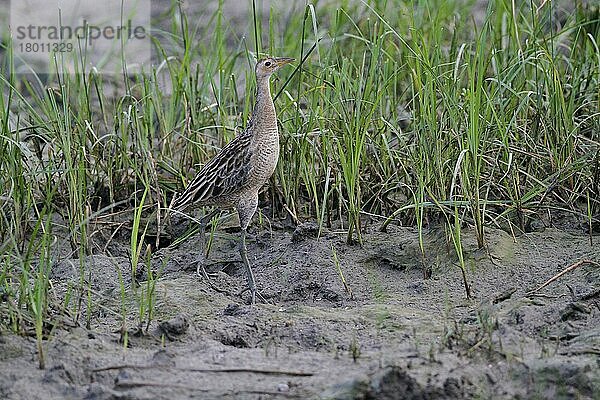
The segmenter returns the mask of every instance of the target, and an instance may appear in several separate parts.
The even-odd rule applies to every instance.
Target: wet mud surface
[[[39,370],[35,339],[0,333],[0,399],[183,399],[187,398],[246,399],[306,398],[311,399],[416,399],[515,398],[596,399],[600,390],[600,267],[583,263],[535,293],[530,293],[554,275],[581,260],[600,260],[600,247],[584,235],[549,228],[514,238],[502,230],[488,230],[488,250],[478,250],[472,232],[463,231],[468,278],[473,297],[466,299],[457,258],[442,229],[425,232],[425,262],[432,270],[432,278],[424,279],[416,229],[391,227],[384,233],[373,229],[365,234],[363,246],[346,244],[344,231],[325,230],[317,240],[315,225],[308,223],[293,230],[256,228],[248,246],[260,292],[268,302],[249,307],[241,263],[237,251],[235,229],[219,228],[206,264],[213,287],[195,273],[200,240],[197,234],[177,246],[164,247],[154,254],[151,263],[156,279],[153,321],[140,323],[140,295],[148,285],[148,274],[139,266],[137,295],[133,295],[130,262],[116,236],[105,254],[90,256],[83,262],[85,280],[89,282],[90,318],[84,312],[76,322],[66,317],[44,342],[46,369]],[[53,267],[53,294],[59,303],[81,278],[79,259],[65,259]],[[127,334],[122,329],[125,314]]]

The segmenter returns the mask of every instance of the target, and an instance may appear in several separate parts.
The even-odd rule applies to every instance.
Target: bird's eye
[[[268,67],[272,66],[271,65],[271,63],[272,62],[269,61],[265,62],[265,66]]]

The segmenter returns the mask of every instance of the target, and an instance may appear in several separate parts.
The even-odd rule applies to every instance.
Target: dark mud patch
[[[600,269],[592,265],[581,266],[534,294],[530,292],[563,269],[582,259],[600,260],[598,245],[590,245],[589,237],[548,229],[514,238],[502,231],[489,230],[488,251],[478,251],[468,231],[465,240],[469,282],[475,298],[466,300],[455,256],[442,231],[430,231],[426,236],[426,262],[434,277],[424,280],[416,230],[392,227],[388,233],[372,232],[365,234],[363,246],[345,244],[343,232],[325,231],[318,240],[314,226],[308,224],[294,231],[258,231],[249,242],[249,249],[261,294],[270,303],[247,306],[239,293],[246,287],[235,243],[236,233],[218,232],[208,261],[216,290],[195,274],[199,238],[193,237],[176,248],[162,248],[150,263],[158,277],[153,318],[149,324],[139,316],[141,290],[148,282],[139,281],[138,298],[132,292],[129,259],[97,255],[81,260],[62,260],[52,272],[53,294],[58,300],[75,287],[82,272],[92,301],[89,321],[82,315],[75,327],[58,326],[44,343],[48,368],[38,370],[35,340],[6,333],[0,334],[0,399],[50,398],[121,399],[237,398],[246,399],[292,398],[338,399],[597,398],[600,391]],[[126,304],[126,347],[123,342],[122,304]],[[352,292],[351,296],[342,283],[341,274]]]

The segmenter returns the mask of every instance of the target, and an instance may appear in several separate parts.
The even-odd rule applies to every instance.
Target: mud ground
[[[151,270],[157,275],[153,321],[139,316],[140,298],[149,281],[142,265],[135,296],[132,290],[131,267],[125,250],[127,242],[117,235],[105,247],[106,253],[87,257],[83,263],[68,257],[53,267],[52,294],[59,305],[69,286],[74,297],[81,278],[80,268],[82,264],[91,307],[87,314],[85,297],[78,321],[66,316],[44,342],[46,368],[40,371],[34,339],[0,332],[0,399],[285,399],[458,399],[479,398],[502,399],[600,399],[600,267],[585,263],[535,293],[530,292],[563,269],[581,260],[600,260],[600,246],[581,233],[547,228],[513,238],[507,231],[488,229],[488,251],[477,250],[472,231],[463,231],[468,278],[473,297],[467,300],[453,247],[440,228],[425,232],[426,264],[432,268],[432,279],[424,279],[416,229],[391,226],[385,234],[372,227],[364,235],[363,246],[346,244],[344,230],[325,230],[318,239],[315,225],[307,222],[295,229],[257,224],[248,246],[260,292],[269,303],[246,306],[245,281],[236,246],[237,231],[220,225],[206,264],[216,290],[195,273],[201,239],[196,234],[177,246],[164,247],[153,254]],[[125,313],[127,336],[121,329]],[[343,287],[340,270],[351,293]]]

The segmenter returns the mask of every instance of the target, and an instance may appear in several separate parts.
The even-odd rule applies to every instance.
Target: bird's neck
[[[257,80],[257,92],[255,105],[252,114],[252,125],[259,126],[264,129],[257,129],[256,132],[269,132],[272,125],[277,126],[276,114],[273,100],[271,95],[269,79],[268,76]]]

